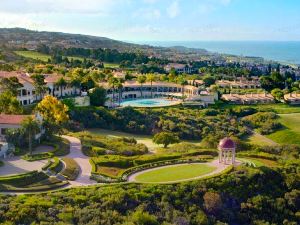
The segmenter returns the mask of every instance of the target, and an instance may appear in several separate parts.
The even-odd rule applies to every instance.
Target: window
[[[22,89],[22,96],[26,96],[27,95],[27,91],[24,89]]]

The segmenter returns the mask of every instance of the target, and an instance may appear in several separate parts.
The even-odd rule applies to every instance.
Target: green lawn
[[[148,171],[145,172],[140,174],[136,177],[136,181],[138,182],[147,183],[153,183],[174,182],[189,179],[195,178],[200,176],[208,174],[214,171],[216,168],[207,165],[201,164],[187,164],[185,165],[180,165],[165,167],[160,168]]]
[[[23,57],[28,58],[34,59],[36,60],[40,60],[46,62],[48,62],[48,59],[51,59],[51,56],[49,55],[44,54],[34,51],[15,51],[16,54]]]
[[[155,149],[159,147],[159,146],[153,143],[152,140],[152,136],[148,135],[143,135],[133,134],[122,132],[109,130],[101,129],[88,129],[88,131],[94,134],[97,134],[115,138],[126,137],[131,138],[135,138],[139,144],[140,143],[141,143],[146,145],[150,151],[154,151]]]
[[[294,113],[292,114],[282,114],[278,115],[280,116],[279,120],[281,124],[285,127],[280,130],[276,132],[269,135],[267,136],[271,139],[278,143],[283,144],[299,144],[300,146],[300,113]]]
[[[279,103],[275,104],[269,104],[251,105],[237,105],[223,104],[214,106],[210,106],[214,108],[215,107],[226,109],[231,109],[239,107],[251,107],[256,108],[260,110],[268,111],[272,111],[278,114],[285,114],[300,113],[300,106],[294,106],[282,103]]]
[[[46,54],[44,54],[34,51],[15,51],[16,54],[23,57],[28,58],[34,59],[36,60],[40,60],[44,62],[48,62],[48,59],[51,59],[51,56]],[[71,59],[75,60],[79,60],[82,61],[85,59],[82,57],[69,56],[67,57],[70,61]]]
[[[272,146],[275,144],[272,141],[268,140],[268,138],[261,136],[263,135],[259,135],[255,133],[254,134],[248,135],[243,138],[243,142],[244,141],[250,144],[262,146]]]
[[[104,67],[107,68],[119,68],[119,64],[115,63],[105,63],[104,61]]]
[[[161,150],[160,146],[154,143],[153,144],[152,138],[154,138],[150,135],[146,135],[132,134],[124,132],[101,129],[98,129],[98,128],[96,129],[88,129],[87,131],[92,133],[95,134],[111,137],[115,138],[126,137],[130,138],[134,138],[138,141],[137,142],[145,145],[148,147],[149,151],[153,151],[152,152],[158,149]],[[185,142],[193,144],[200,145],[200,143],[196,141],[185,141]],[[171,146],[173,145],[168,145]]]

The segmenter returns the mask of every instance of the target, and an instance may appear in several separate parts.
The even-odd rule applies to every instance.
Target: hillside
[[[129,43],[124,42],[115,40],[104,37],[99,37],[87,35],[75,34],[71,34],[58,32],[34,31],[21,28],[0,28],[0,46],[4,46],[10,49],[17,49],[24,48],[32,50],[36,49],[39,44],[44,44],[50,47],[57,46],[65,48],[75,47],[76,48],[102,48],[115,49],[121,52],[127,51],[134,52],[142,52],[150,56],[160,57],[172,59],[195,59],[201,56],[211,55],[206,50],[200,49],[193,49],[182,47],[173,47],[169,48],[159,47],[155,47],[147,45],[141,45]]]

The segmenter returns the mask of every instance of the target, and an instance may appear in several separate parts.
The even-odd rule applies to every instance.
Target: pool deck
[[[164,98],[141,98],[137,99],[134,99],[126,101],[124,101],[121,103],[121,107],[127,107],[129,106],[139,108],[156,108],[173,106],[178,105],[182,103],[182,100],[171,100]],[[157,104],[152,104],[154,105],[148,104],[141,104],[137,103],[142,101],[151,101],[159,103]],[[164,102],[159,102],[159,100],[161,100]]]

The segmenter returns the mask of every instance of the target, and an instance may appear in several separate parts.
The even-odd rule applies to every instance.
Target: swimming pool
[[[180,101],[176,100],[172,100],[161,98],[156,98],[154,99],[144,99],[126,100],[121,103],[122,108],[123,107],[129,106],[134,107],[162,107],[176,105],[181,103]]]

